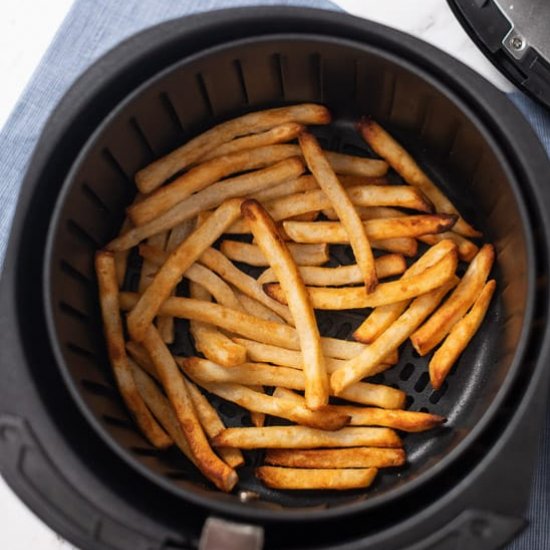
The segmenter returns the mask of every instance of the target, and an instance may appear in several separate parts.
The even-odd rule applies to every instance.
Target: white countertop
[[[4,124],[45,50],[72,4],[72,0],[4,0],[2,16],[0,20],[0,75],[3,75],[0,102],[0,128]],[[343,9],[355,15],[367,18],[412,34],[433,44],[453,55],[482,74],[503,90],[508,91],[514,87],[481,54],[456,20],[444,0],[335,0]],[[0,548],[7,550],[67,550],[74,547],[65,542],[33,515],[14,495],[0,477]]]

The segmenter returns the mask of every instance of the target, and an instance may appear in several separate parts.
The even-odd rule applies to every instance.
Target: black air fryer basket
[[[550,223],[543,209],[550,199],[545,177],[550,171],[544,152],[529,127],[504,96],[464,66],[431,47],[392,30],[344,15],[305,9],[257,8],[215,12],[165,23],[128,40],[94,65],[67,94],[44,130],[24,182],[5,265],[1,289],[0,465],[4,476],[23,500],[52,527],[83,548],[196,549],[205,518],[216,517],[263,531],[267,548],[498,548],[523,527],[536,441],[548,384],[548,259]],[[133,176],[137,170],[212,125],[249,111],[305,101],[327,104],[335,116],[331,127],[314,130],[328,149],[357,154],[369,152],[353,127],[359,116],[369,114],[391,129],[433,175],[462,212],[497,246],[497,291],[485,323],[443,388],[434,393],[428,383],[427,363],[405,346],[399,364],[378,379],[406,390],[411,410],[428,410],[448,417],[445,429],[404,438],[410,464],[396,472],[384,473],[370,490],[340,493],[278,492],[261,487],[251,473],[261,455],[250,454],[235,493],[226,496],[211,488],[177,451],[156,452],[135,429],[115,389],[101,335],[93,263],[93,252],[112,238],[135,191]],[[347,337],[360,320],[352,315],[324,315],[320,330],[331,336]],[[244,411],[219,400],[215,402],[228,425],[247,425]],[[177,326],[176,353],[193,352],[184,322]],[[259,494],[259,499],[243,502],[248,490]],[[126,284],[133,286],[131,269]]]

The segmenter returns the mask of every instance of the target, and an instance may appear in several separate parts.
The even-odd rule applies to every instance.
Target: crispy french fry
[[[171,252],[181,244],[192,232],[195,227],[195,219],[189,219],[182,222],[172,228],[169,235],[166,246],[166,252]],[[164,263],[164,259],[160,264]]]
[[[337,288],[317,287],[307,287],[310,298],[315,309],[341,310],[374,307],[391,304],[419,296],[440,287],[453,278],[457,265],[457,259],[456,250],[448,254],[438,262],[419,274],[393,281],[379,284],[375,291],[368,295],[363,291],[363,287],[341,287]],[[275,283],[264,285],[265,292],[273,298],[282,303],[286,303],[286,297],[279,284]]]
[[[101,251],[96,253],[95,260],[95,267],[99,289],[99,295],[103,324],[103,328],[109,359],[118,388],[128,410],[135,420],[143,434],[154,446],[161,449],[169,447],[173,442],[171,438],[154,419],[139,393],[126,355],[119,301],[119,293],[114,256],[108,252]]]
[[[119,288],[121,289],[123,286],[126,274],[128,257],[130,250],[125,250],[114,254],[115,267],[116,271],[116,275]],[[129,217],[126,217],[120,229],[119,236],[125,233],[131,229],[133,225]]]
[[[370,343],[373,341],[400,316],[409,304],[408,300],[402,301],[375,308],[360,326],[356,330],[353,335],[354,339],[364,343]],[[453,242],[449,240],[443,240],[432,247],[416,262],[407,269],[403,275],[403,279],[422,273],[426,269],[434,265],[446,255],[455,249]]]
[[[253,411],[250,413],[251,421],[254,427],[263,427],[265,423],[265,419],[266,415],[264,413],[260,413]]]
[[[138,287],[138,291],[141,295],[151,283],[154,276],[158,270],[158,266],[144,258],[142,265]],[[162,232],[147,238],[147,245],[157,249],[164,250],[167,240],[167,232]]]
[[[273,311],[265,306],[260,302],[252,298],[236,289],[234,289],[235,294],[241,303],[245,311],[251,315],[270,321],[281,323],[285,321]]]
[[[458,282],[456,277],[442,286],[416,298],[402,315],[363,352],[353,359],[349,360],[348,365],[340,369],[331,375],[331,389],[337,395],[341,395],[344,390],[371,373],[372,368],[379,365],[383,357],[403,343],[409,336],[437,306],[446,294]]]
[[[159,312],[162,315],[171,315],[175,317],[201,321],[212,324],[230,332],[258,341],[283,347],[287,349],[300,350],[300,345],[296,330],[290,326],[268,321],[206,301],[176,297],[170,297],[162,305]],[[362,343],[321,336],[323,351],[326,356],[344,359],[352,358],[362,352],[366,348]],[[120,296],[120,305],[123,311],[129,311],[137,302],[140,296],[134,293],[122,292]]]
[[[460,261],[470,262],[475,256],[479,250],[478,246],[471,241],[459,234],[452,231],[448,231],[437,234],[429,235],[424,235],[418,238],[420,241],[433,246],[442,240],[451,240],[457,245],[457,249]]]
[[[313,266],[300,266],[299,269],[303,280],[306,285],[317,286],[341,286],[360,283],[362,282],[362,276],[358,266],[352,265],[329,268]],[[398,254],[388,254],[375,259],[375,265],[377,276],[379,279],[401,274],[406,270],[406,262],[403,256]],[[268,267],[260,276],[257,280],[259,284],[264,284],[278,281],[272,269]]]
[[[220,206],[209,220],[197,229],[171,253],[164,265],[160,268],[150,285],[142,295],[140,299],[128,316],[128,329],[132,339],[138,342],[142,341],[149,326],[158,312],[159,307],[177,285],[185,272],[201,255],[224,231],[238,217],[241,201],[237,199],[231,199]]]
[[[212,444],[216,447],[236,447],[242,449],[274,448],[287,449],[298,449],[342,447],[361,447],[366,446],[377,447],[398,448],[402,447],[401,439],[393,430],[386,428],[355,427],[351,428],[347,427],[336,431],[326,431],[303,426],[271,426],[259,428],[229,428],[215,437]]]
[[[368,237],[378,241],[388,239],[407,237],[414,237],[446,231],[454,225],[456,217],[448,214],[429,214],[383,219],[375,219],[361,222]],[[283,225],[284,231],[293,241],[301,243],[324,243],[345,244],[350,241],[343,223],[337,222],[314,222],[284,221]]]
[[[232,367],[240,364],[246,361],[246,349],[242,346],[234,342],[214,326],[210,324],[197,320],[190,320],[190,332],[194,342],[195,348],[202,353],[209,359],[227,367]],[[189,287],[191,297],[199,300],[210,301],[210,295],[207,291],[195,282],[191,282]]]
[[[471,309],[462,319],[457,322],[441,346],[434,354],[429,364],[430,381],[434,389],[438,390],[441,386],[452,366],[469,343],[479,328],[484,318],[496,287],[496,280],[491,280],[485,284],[483,289],[477,298]]]
[[[219,416],[217,412],[208,400],[192,382],[185,380],[185,384],[194,406],[201,425],[208,438],[212,438],[219,434],[226,428]],[[232,468],[236,468],[244,464],[244,458],[240,450],[233,448],[219,448],[218,452],[221,458]]]
[[[411,342],[420,355],[424,355],[436,346],[450,331],[459,319],[461,319],[480,293],[491,270],[494,260],[494,249],[492,245],[486,244],[480,250],[469,266],[461,281],[445,303],[417,330],[411,336]]]
[[[274,489],[297,490],[310,490],[314,489],[333,490],[344,490],[366,488],[370,486],[378,471],[374,468],[336,469],[338,468],[316,469],[305,469],[283,468],[271,466],[261,466],[255,469],[256,476],[267,486]]]
[[[349,422],[349,417],[336,412],[328,412],[324,409],[313,411],[302,405],[297,404],[270,396],[253,390],[245,386],[232,383],[209,383],[199,382],[206,389],[222,398],[235,403],[249,410],[287,419],[312,428],[331,431],[340,429]]]
[[[286,245],[279,235],[273,221],[257,201],[247,200],[242,204],[241,211],[243,216],[247,221],[261,251],[266,257],[271,267],[274,271],[288,299],[290,309],[296,325],[296,330],[304,360],[305,396],[307,407],[313,410],[319,409],[328,403],[328,379],[320,336],[310,299],[300,275],[298,268]]]
[[[180,221],[190,219],[202,211],[217,207],[225,200],[238,197],[243,197],[269,186],[276,185],[300,176],[304,170],[304,162],[298,157],[286,158],[264,168],[231,178],[219,181],[214,171],[209,175],[208,186],[191,195],[183,196],[173,200],[169,197],[163,201],[151,202],[157,196],[165,192],[163,187],[150,197],[132,207],[129,212],[135,225],[143,225],[177,205],[177,216]],[[201,165],[188,173],[187,177],[191,179],[195,172],[205,172],[209,166]],[[246,153],[240,153],[238,157],[245,157]],[[206,164],[214,164],[218,161],[212,161]],[[249,156],[253,157],[254,153],[251,151]]]
[[[384,161],[327,151],[325,155],[335,173],[342,175],[369,177],[377,177],[384,176],[388,170],[388,164]]]
[[[304,129],[303,125],[293,122],[288,122],[269,129],[263,132],[242,137],[230,141],[211,151],[198,160],[202,162],[221,156],[237,152],[275,144],[283,143],[294,140]]]
[[[382,127],[372,120],[363,118],[359,125],[359,129],[364,139],[374,151],[388,162],[393,169],[401,175],[406,182],[421,189],[426,196],[431,200],[436,207],[436,211],[461,216],[458,211],[451,202],[444,194],[430,179],[401,145],[385,131]],[[480,237],[479,233],[460,216],[454,229],[458,233],[468,237]]]
[[[373,249],[377,249],[403,255],[407,257],[413,257],[417,254],[418,246],[417,241],[413,238],[402,237],[404,238],[396,238],[380,240],[370,240]]]
[[[264,363],[271,363],[277,365],[284,366],[296,369],[303,369],[303,363],[302,354],[298,351],[291,350],[243,338],[233,337],[233,340],[246,348],[247,352],[247,356],[250,361]],[[346,364],[345,360],[326,357],[325,360],[327,371],[330,374]],[[384,363],[391,365],[398,363],[398,354],[396,350],[384,359]]]
[[[210,152],[240,136],[260,133],[287,122],[294,122],[307,125],[316,124],[328,124],[331,119],[330,113],[325,107],[312,104],[302,104],[291,106],[251,113],[223,123],[207,131],[191,140],[184,145],[139,171],[136,175],[136,184],[142,192],[149,193],[160,186],[164,181]]]
[[[375,266],[374,258],[368,236],[364,227],[347,192],[340,183],[337,177],[315,137],[304,131],[299,137],[300,146],[309,169],[315,177],[319,185],[328,199],[329,204],[323,205],[323,207],[332,206],[338,214],[347,237],[346,242],[350,243],[358,266],[362,275],[366,293],[372,292],[376,287],[378,283]]]
[[[268,266],[268,260],[257,245],[231,240],[223,240],[220,246],[220,250],[225,256],[234,261],[240,262],[255,266]],[[299,265],[321,265],[329,260],[328,245],[322,243],[311,245],[305,245],[290,243],[287,246],[294,261]],[[308,223],[306,222],[295,222],[298,223]]]
[[[147,352],[143,346],[129,340],[126,344],[126,349],[128,353],[132,359],[139,367],[156,380],[159,381],[158,374]]]
[[[224,491],[231,491],[238,479],[236,472],[219,458],[212,450],[208,442],[198,419],[183,378],[171,354],[153,325],[148,326],[143,343],[155,367],[164,389],[175,412],[176,416],[198,466],[202,473],[220,489]]]
[[[375,468],[398,467],[404,465],[406,461],[406,455],[404,449],[390,449],[371,447],[351,447],[353,448],[304,450],[294,449],[290,450],[284,449],[271,449],[266,452],[265,459],[266,464],[278,466],[296,468]]]
[[[350,416],[350,426],[380,426],[408,432],[422,432],[439,426],[445,422],[445,418],[438,415],[421,412],[398,410],[389,410],[377,408],[350,406],[341,406],[329,405],[327,409],[341,412]],[[304,403],[303,398],[292,391],[283,387],[278,387],[272,396],[290,400],[295,403]]]

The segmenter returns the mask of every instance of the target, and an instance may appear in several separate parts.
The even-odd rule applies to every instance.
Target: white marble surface
[[[2,0],[3,13],[0,22],[0,75],[3,75],[0,96],[0,128],[4,124],[15,103],[71,5],[73,0]],[[471,67],[477,70],[503,90],[510,90],[513,86],[502,76],[493,67],[477,49],[455,19],[444,0],[335,0],[342,8],[358,16],[365,17],[409,33],[426,40],[460,59]],[[31,513],[14,495],[0,477],[0,547],[4,550],[67,550],[73,547],[62,540]]]

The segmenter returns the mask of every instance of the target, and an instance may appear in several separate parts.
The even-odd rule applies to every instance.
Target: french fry
[[[469,266],[461,281],[445,303],[417,330],[411,336],[411,342],[419,354],[423,356],[436,346],[450,331],[459,319],[461,319],[480,293],[491,270],[494,260],[494,249],[492,245],[486,244],[480,250]]]
[[[201,384],[241,384],[247,386],[261,386],[266,385],[277,386],[305,391],[305,378],[302,370],[279,366],[274,366],[263,363],[246,363],[230,368],[222,367],[214,362],[196,357],[178,358],[175,360],[189,376]]]
[[[324,430],[338,430],[349,422],[349,417],[336,412],[329,412],[323,409],[315,411],[310,410],[304,405],[296,404],[288,400],[278,399],[260,392],[255,391],[245,386],[231,383],[210,383],[198,382],[211,393],[237,404],[249,410],[287,419],[309,427]]]
[[[234,261],[245,263],[251,265],[260,267],[269,265],[268,260],[257,245],[231,240],[223,240],[220,246],[220,250],[225,256]],[[294,261],[299,265],[321,265],[329,260],[328,245],[323,243],[308,245],[289,243],[287,246]],[[297,223],[308,223],[306,222],[294,222]]]
[[[154,276],[158,270],[158,266],[144,258],[141,269],[138,287],[138,291],[141,295],[150,284]],[[167,232],[163,232],[152,236],[147,239],[147,245],[157,249],[164,250],[167,240]]]
[[[448,231],[433,235],[424,235],[418,238],[420,241],[433,246],[442,240],[450,240],[456,244],[458,253],[459,259],[466,262],[470,262],[475,256],[479,250],[478,246],[471,241],[459,234],[452,231]]]
[[[402,301],[375,308],[360,326],[356,330],[353,335],[354,339],[367,344],[373,341],[400,316],[409,304],[408,300]],[[453,242],[449,240],[442,240],[431,248],[416,262],[409,267],[403,275],[403,279],[422,273],[426,269],[434,265],[446,255],[455,249]]]
[[[370,240],[373,249],[377,249],[403,255],[407,257],[413,257],[417,254],[418,246],[417,241],[413,238],[402,237],[404,238],[396,238],[380,240]]]
[[[406,455],[404,449],[390,449],[371,447],[351,447],[353,448],[304,450],[294,449],[290,450],[284,449],[271,449],[266,452],[264,461],[268,464],[278,466],[294,468],[375,468],[398,467],[406,464]]]
[[[185,380],[185,384],[194,406],[196,413],[203,428],[208,438],[212,438],[219,434],[226,428],[219,416],[217,412],[208,400],[192,382]],[[232,468],[236,468],[244,464],[244,458],[240,450],[232,448],[219,448],[218,452],[221,458]]]
[[[170,297],[162,305],[159,311],[160,315],[169,315],[179,318],[202,321],[219,327],[230,332],[261,342],[283,347],[287,349],[300,350],[300,343],[295,329],[290,326],[264,320],[239,311],[232,310],[221,305],[201,300],[177,297]],[[362,352],[366,348],[362,343],[321,336],[323,351],[326,356],[344,359],[352,358]],[[139,301],[139,295],[123,291],[120,295],[120,305],[123,311],[128,311]]]
[[[358,266],[354,263],[353,265],[341,266],[330,268],[311,266],[300,266],[299,270],[303,280],[306,285],[317,286],[341,286],[353,284],[357,284],[362,282],[362,276]],[[403,256],[398,254],[388,254],[375,259],[375,266],[378,279],[385,278],[403,273],[406,269],[406,262]],[[257,280],[259,284],[264,284],[278,281],[272,269],[268,267],[260,276]]]
[[[351,406],[329,405],[327,409],[342,412],[350,417],[350,426],[380,426],[408,432],[422,432],[439,426],[445,422],[445,418],[438,415],[428,413],[402,410],[389,410],[377,408]],[[303,403],[303,398],[295,393],[283,387],[278,387],[272,396],[290,400],[295,403]]]
[[[174,410],[180,426],[188,443],[192,453],[201,472],[220,489],[227,492],[233,488],[238,479],[236,472],[218,457],[211,448],[200,424],[183,378],[171,354],[153,325],[148,326],[143,343],[155,367],[163,387]]]
[[[116,276],[116,269],[113,254],[101,251],[96,253],[95,260],[95,267],[99,289],[99,298],[103,323],[103,330],[106,342],[109,359],[119,391],[128,410],[135,420],[144,436],[156,447],[161,449],[169,447],[173,442],[171,438],[154,419],[139,393],[127,358],[123,333],[122,320],[120,314],[118,282]]]
[[[214,447],[234,447],[242,449],[274,448],[285,449],[300,449],[346,447],[361,447],[366,446],[375,447],[398,448],[402,447],[402,441],[394,431],[388,428],[352,427],[346,427],[336,431],[326,431],[303,426],[271,426],[259,428],[229,428],[214,438],[213,443]]]
[[[223,123],[207,131],[191,140],[184,145],[139,171],[136,175],[136,185],[144,193],[149,193],[160,186],[163,182],[181,170],[192,164],[209,152],[214,150],[240,136],[260,133],[287,122],[293,122],[306,125],[319,124],[328,124],[331,119],[330,113],[325,107],[312,104],[301,104],[258,112],[248,114]]]
[[[477,298],[471,309],[462,319],[457,322],[441,346],[434,354],[429,364],[430,381],[434,389],[438,391],[451,368],[461,354],[469,343],[479,328],[484,318],[496,287],[496,280],[491,280],[485,284],[483,289]]]
[[[223,203],[205,223],[199,227],[183,242],[172,252],[167,260],[159,270],[150,285],[142,295],[140,299],[128,316],[128,329],[132,339],[138,342],[142,341],[149,326],[158,312],[159,308],[179,282],[185,272],[201,255],[224,231],[238,217],[241,201],[237,199],[232,199]]]
[[[245,312],[265,320],[281,323],[285,321],[273,311],[265,306],[260,302],[252,298],[236,289],[234,289],[235,294],[243,306]]]
[[[359,129],[364,139],[375,152],[387,161],[392,168],[401,175],[406,182],[420,189],[434,204],[437,212],[458,215],[458,219],[454,229],[458,233],[467,237],[479,237],[480,233],[464,220],[451,202],[444,194],[429,178],[404,148],[379,125],[371,119],[363,119],[359,124]]]
[[[127,267],[127,262],[129,254],[129,250],[117,252],[114,256],[116,275],[119,288],[120,290],[122,288],[124,283]],[[131,229],[133,225],[129,217],[126,217],[122,225],[119,233],[120,235],[125,233]]]
[[[191,218],[180,223],[171,229],[166,246],[166,252],[171,252],[181,244],[192,232],[195,227],[195,221]],[[166,260],[164,260],[159,264],[161,265]]]
[[[371,485],[377,473],[377,468],[337,469],[333,468],[325,469],[305,469],[283,468],[271,466],[261,466],[255,469],[255,475],[267,486],[273,489],[296,490],[310,490],[314,489],[335,490],[364,489]]]
[[[385,161],[349,155],[327,151],[325,155],[333,170],[336,174],[343,175],[366,177],[377,177],[384,176],[388,170],[388,165]]]
[[[395,218],[369,220],[361,223],[368,237],[374,240],[379,240],[407,237],[417,237],[428,234],[433,234],[446,231],[454,225],[456,217],[445,214],[429,214],[425,215],[417,215]],[[342,222],[314,222],[284,221],[283,227],[286,234],[294,241],[300,243],[325,243],[344,244],[349,243],[349,237]]]
[[[193,217],[202,211],[217,207],[225,200],[248,195],[264,188],[297,178],[304,172],[304,162],[298,157],[286,158],[266,167],[241,175],[220,181],[215,172],[211,174],[206,187],[191,195],[180,194],[183,198],[173,199],[169,198],[150,203],[157,196],[164,192],[164,187],[160,189],[153,195],[130,208],[129,213],[135,225],[143,225],[172,208],[176,208],[178,219],[184,221]],[[200,165],[185,176],[191,178],[194,172],[205,171],[209,166]],[[244,152],[239,156],[247,156]],[[207,164],[215,164],[215,160]],[[249,155],[253,157],[253,151]]]
[[[294,325],[293,319],[289,309],[267,296],[263,291],[262,286],[258,284],[256,280],[238,269],[224,254],[213,248],[208,248],[201,256],[198,261],[216,273],[225,280],[237,288],[243,293],[247,295],[273,311],[282,318],[289,324]]]
[[[240,364],[246,361],[246,349],[242,346],[234,342],[213,325],[196,320],[190,320],[190,333],[194,342],[195,348],[202,353],[209,359],[227,367],[232,367]],[[191,297],[199,300],[210,301],[210,295],[206,290],[195,282],[191,282],[189,286]]]
[[[303,363],[302,354],[298,351],[290,350],[277,346],[266,344],[243,338],[233,337],[233,340],[246,348],[247,352],[247,356],[250,361],[264,363],[271,363],[277,365],[284,366],[296,369],[303,369]],[[327,371],[330,374],[346,364],[345,360],[326,357],[325,360]],[[384,359],[385,364],[392,365],[398,363],[398,353],[395,351]]]
[[[274,127],[260,133],[237,138],[222,145],[211,151],[199,159],[199,163],[221,156],[245,150],[255,149],[255,148],[292,141],[303,131],[304,126],[294,122],[289,122]]]
[[[356,211],[352,201],[339,181],[328,160],[315,137],[304,131],[299,137],[299,143],[308,167],[316,179],[322,190],[328,199],[328,203],[322,207],[332,206],[341,220],[342,227],[346,235],[346,242],[349,242],[362,275],[366,294],[371,293],[376,287],[378,283],[373,254],[367,233]],[[309,223],[307,222],[288,222],[292,223]]]
[[[126,349],[135,364],[136,364],[150,376],[159,382],[158,374],[147,352],[143,346],[129,340],[126,344]]]
[[[317,287],[306,287],[312,303],[315,309],[339,310],[382,306],[413,298],[434,290],[453,278],[457,265],[457,259],[456,250],[448,254],[437,263],[419,274],[403,279],[379,284],[375,291],[368,295],[364,292],[363,287],[341,287],[337,288]],[[279,284],[274,283],[264,285],[264,291],[273,298],[282,303],[286,303],[286,298]]]
[[[354,383],[369,375],[374,367],[379,365],[383,357],[403,343],[410,335],[437,306],[446,294],[458,282],[456,277],[442,286],[416,298],[404,313],[369,346],[360,355],[348,361],[348,364],[331,375],[331,388],[336,395],[340,395]]]
[[[310,299],[300,275],[298,268],[286,245],[279,235],[273,221],[257,201],[247,200],[242,204],[241,211],[243,216],[247,221],[260,249],[274,271],[288,299],[290,309],[296,325],[296,330],[304,360],[305,396],[307,407],[313,410],[319,409],[328,403],[328,379],[320,336]]]

